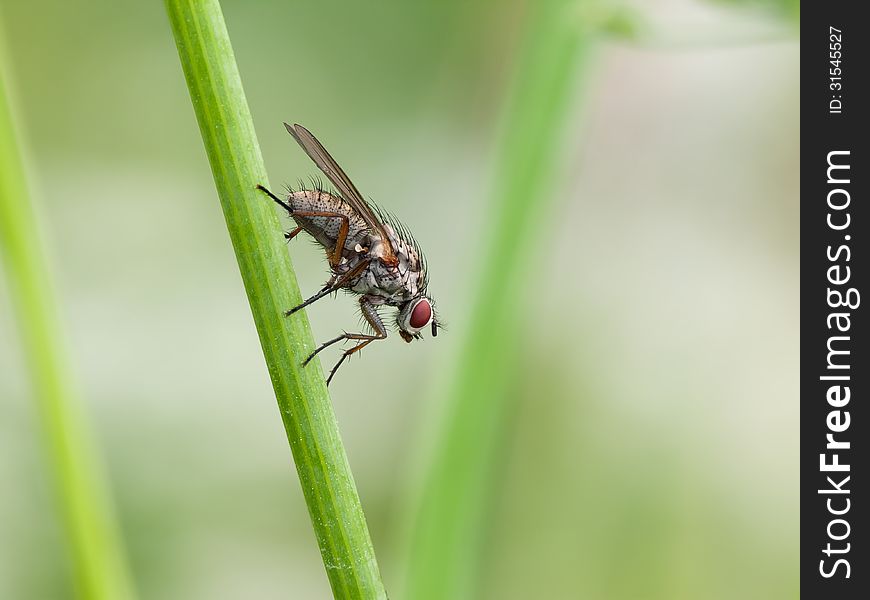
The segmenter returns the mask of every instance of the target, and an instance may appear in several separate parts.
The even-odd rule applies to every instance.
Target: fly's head
[[[400,335],[406,342],[410,342],[414,339],[422,339],[422,332],[427,326],[431,326],[432,335],[437,337],[437,331],[440,326],[434,311],[433,301],[425,295],[421,295],[406,302],[400,306],[397,316],[397,323]]]

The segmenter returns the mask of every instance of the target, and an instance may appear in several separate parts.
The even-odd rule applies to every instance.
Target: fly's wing
[[[378,233],[383,241],[385,252],[384,260],[389,263],[396,260],[393,249],[382,223],[368,204],[350,179],[333,158],[311,132],[299,124],[291,125],[284,123],[287,130],[318,167],[335,186],[343,197],[363,219],[370,228]]]

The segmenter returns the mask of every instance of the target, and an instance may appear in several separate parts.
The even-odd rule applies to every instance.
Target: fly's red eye
[[[409,322],[410,326],[416,329],[419,329],[423,327],[429,322],[432,313],[430,303],[426,300],[422,298],[417,304],[412,311]]]

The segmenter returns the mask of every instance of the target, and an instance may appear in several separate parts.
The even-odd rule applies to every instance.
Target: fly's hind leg
[[[291,231],[284,234],[284,236],[287,241],[288,242],[295,238],[303,229],[300,225]]]
[[[258,184],[255,188],[266,194],[275,202],[287,211],[293,217],[309,217],[336,218],[340,220],[339,230],[337,234],[335,246],[326,254],[331,268],[335,269],[340,265],[345,244],[349,230],[349,217],[344,214],[328,211],[298,211],[263,186]],[[362,260],[358,265],[338,278],[332,278],[314,295],[299,305],[284,312],[284,316],[289,316],[313,303],[319,299],[339,289],[364,270],[370,261]],[[304,229],[300,226],[285,234],[285,238],[289,241]]]
[[[322,350],[334,344],[344,340],[355,340],[359,342],[356,346],[345,351],[342,356],[330,372],[327,381],[327,386],[343,362],[351,355],[359,351],[373,341],[387,338],[386,329],[374,306],[367,297],[363,296],[359,301],[363,316],[375,332],[374,334],[351,333],[346,332],[322,344],[302,363],[306,366]]]
[[[340,219],[340,223],[335,245],[331,251],[327,253],[328,262],[332,268],[337,267],[341,262],[344,246],[349,230],[349,217],[343,214],[329,211],[293,211],[290,216],[297,217],[314,217],[335,218]]]
[[[341,220],[334,248],[328,254],[328,260],[331,267],[335,268],[340,264],[345,243],[349,230],[349,218],[346,214],[328,211],[298,211],[274,194],[263,185],[258,184],[256,188],[269,196],[275,202],[287,211],[293,217],[313,217],[336,218]],[[285,238],[289,241],[301,231],[303,227],[298,227],[289,233],[285,234]]]

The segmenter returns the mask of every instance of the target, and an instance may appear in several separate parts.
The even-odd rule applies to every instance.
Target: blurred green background
[[[517,327],[525,366],[511,395],[515,411],[494,478],[482,571],[482,598],[790,598],[798,595],[798,441],[799,127],[797,3],[662,1],[625,4],[622,12],[635,35],[598,44],[573,103],[540,244],[547,252],[526,282],[535,300]],[[73,359],[109,468],[141,598],[324,598],[329,590],[231,249],[162,3],[1,1],[8,81],[55,276]],[[409,346],[393,336],[343,367],[330,389],[387,588],[400,596],[415,492],[433,438],[475,289],[502,111],[527,8],[523,2],[296,2],[223,0],[224,12],[273,186],[315,173],[280,122],[302,122],[320,137],[365,194],[401,217],[426,251],[433,295],[450,330]],[[69,575],[5,282],[0,277],[0,598],[67,598]],[[356,325],[353,300],[340,296],[308,310],[316,338],[323,340]],[[325,278],[325,261],[312,243],[290,244],[303,293],[316,291]]]

